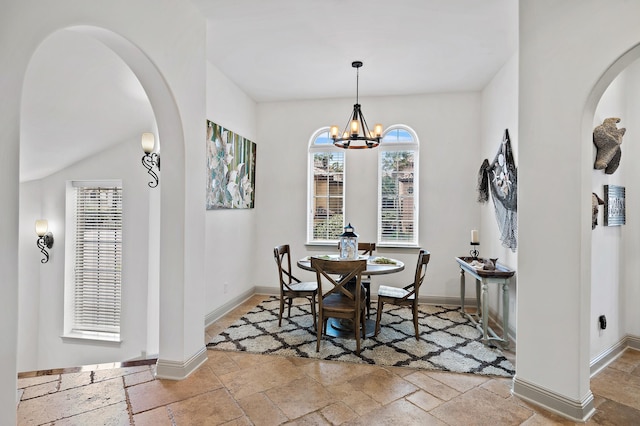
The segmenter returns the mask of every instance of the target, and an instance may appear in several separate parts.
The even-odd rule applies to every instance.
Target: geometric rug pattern
[[[419,324],[420,340],[416,341],[410,308],[385,304],[381,322],[381,330],[378,336],[361,339],[361,351],[359,356],[355,354],[356,344],[355,339],[323,336],[320,346],[320,351],[316,353],[316,335],[310,310],[310,304],[303,299],[294,299],[290,317],[287,317],[286,305],[281,327],[278,326],[279,298],[272,296],[261,303],[207,343],[209,349],[247,352],[381,365],[511,377],[515,372],[513,366],[498,348],[485,346],[480,340],[481,332],[454,307],[420,305]],[[371,306],[371,318],[375,318],[375,307]]]

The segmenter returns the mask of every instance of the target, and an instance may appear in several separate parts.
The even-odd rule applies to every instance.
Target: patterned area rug
[[[416,341],[410,308],[385,305],[381,322],[381,330],[377,337],[361,339],[361,356],[355,354],[356,344],[354,339],[323,336],[319,352],[316,352],[316,338],[309,304],[302,299],[294,300],[290,317],[283,316],[282,326],[278,327],[279,298],[271,296],[206,344],[209,349],[281,355],[382,365],[511,377],[514,373],[514,368],[499,349],[488,347],[480,341],[481,334],[468,319],[464,318],[457,307],[421,305],[419,319],[420,341]],[[372,305],[371,318],[375,318],[375,309]]]

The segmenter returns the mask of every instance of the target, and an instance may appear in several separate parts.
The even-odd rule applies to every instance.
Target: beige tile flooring
[[[308,425],[536,425],[569,425],[576,424],[510,395],[511,379],[432,371],[385,367],[241,353],[208,351],[208,362],[183,381],[155,380],[153,363],[116,368],[116,364],[93,366],[55,372],[19,374],[17,418],[20,425],[221,425],[274,425],[285,424]],[[591,380],[591,388],[595,396],[596,412],[587,425],[640,425],[640,352],[628,349],[623,355]],[[222,330],[264,297],[255,296],[206,330],[207,338]],[[514,353],[507,353],[513,362]]]

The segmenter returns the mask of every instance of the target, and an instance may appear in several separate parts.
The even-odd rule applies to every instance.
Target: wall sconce
[[[45,248],[52,248],[54,240],[51,232],[48,232],[48,220],[36,220],[35,225],[35,230],[38,237],[37,242],[37,246],[45,257],[46,258],[41,259],[41,263],[47,263],[49,259],[49,255]]]
[[[156,167],[159,173],[160,169],[160,157],[158,153],[153,152],[155,144],[154,134],[146,132],[142,134],[141,141],[142,148],[145,154],[142,158],[142,164],[147,169],[147,173],[155,180],[148,182],[149,187],[153,188],[157,187],[159,180],[158,175],[154,172],[153,168]]]

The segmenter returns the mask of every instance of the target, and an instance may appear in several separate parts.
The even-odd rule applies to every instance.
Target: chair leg
[[[323,331],[323,329],[326,330],[325,326],[326,322],[326,319],[322,318],[322,314],[320,312],[318,324],[320,325],[316,327],[317,340],[316,351],[317,352],[319,352],[320,343]]]
[[[360,311],[359,315],[357,312],[355,320],[353,323],[354,332],[356,340],[356,354],[359,355],[360,353],[360,336],[361,332],[360,327],[361,320],[360,322],[360,317],[362,317],[362,313]]]
[[[419,336],[418,317],[418,308],[419,307],[415,306],[413,308],[413,319],[415,331],[415,334],[416,340],[420,341],[419,340]]]
[[[278,325],[280,328],[284,309],[284,299],[282,296],[280,299],[279,320]]]
[[[366,337],[366,322],[367,320],[365,318],[365,309],[363,309],[361,315],[361,323],[362,335],[362,339],[365,339]]]
[[[380,330],[380,327],[381,315],[383,307],[383,303],[382,298],[380,298],[379,296],[377,305],[376,322],[374,335],[377,336]]]
[[[287,317],[289,318],[291,316],[290,311],[291,313],[292,299],[293,298],[288,298],[288,310]]]
[[[364,284],[366,301],[366,318],[369,319],[370,317],[370,305],[371,301],[370,286],[370,282],[366,282],[362,284]]]
[[[314,329],[318,330],[317,329],[316,310],[316,304],[315,295],[312,295],[311,300],[311,310],[313,318],[313,323]]]

